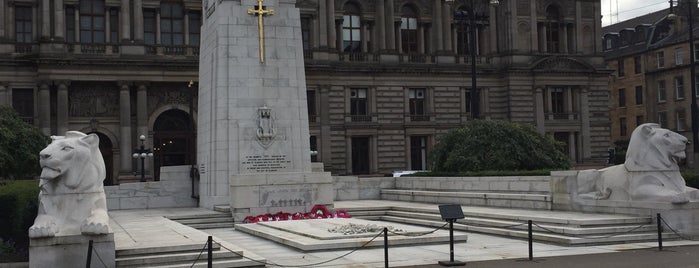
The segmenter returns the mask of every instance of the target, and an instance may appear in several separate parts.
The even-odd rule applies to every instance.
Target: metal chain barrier
[[[544,230],[555,234],[559,234],[579,238],[609,238],[626,234],[633,232],[639,229],[648,226],[653,224],[647,224],[638,226],[626,231],[619,233],[613,234],[606,236],[589,236],[573,234],[564,233],[558,232],[548,228],[542,226],[536,223],[532,224]]]
[[[204,251],[205,250],[206,250],[208,245],[208,241],[204,243],[204,245],[200,251],[200,253],[199,254],[190,267],[190,268],[195,267],[193,266],[197,263]]]
[[[673,232],[673,233],[677,235],[681,238],[685,240],[694,241],[699,241],[699,240],[690,238],[683,235],[677,231],[668,224],[663,217],[660,217],[660,219],[665,226]]]
[[[226,247],[220,242],[216,241],[220,246],[228,251],[248,260],[262,264],[274,266],[279,267],[310,267],[327,263],[343,258],[365,247],[372,242],[382,235],[385,231],[381,231],[368,241],[363,243],[362,245],[342,255],[332,259],[316,263],[300,265],[287,265],[279,264],[268,261],[264,262],[257,260],[252,259],[248,257],[238,253]]]

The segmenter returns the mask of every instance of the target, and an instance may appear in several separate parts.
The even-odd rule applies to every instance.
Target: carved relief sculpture
[[[256,133],[258,141],[264,148],[268,148],[273,142],[276,136],[276,129],[274,128],[272,114],[272,110],[265,105],[262,107],[258,108],[258,128]]]
[[[648,123],[638,126],[632,133],[624,164],[609,167],[604,169],[581,171],[578,175],[578,196],[583,199],[611,200],[616,201],[643,201],[681,204],[699,200],[699,190],[691,187],[687,187],[684,179],[681,175],[677,161],[686,158],[685,148],[688,142],[687,138],[672,131],[661,128],[658,124]]]
[[[99,137],[94,134],[87,135],[77,131],[69,131],[63,136],[51,136],[52,142],[40,152],[40,163],[42,170],[40,177],[40,189],[38,215],[33,225],[29,229],[29,237],[33,238],[58,236],[56,235],[105,234],[109,232],[108,218],[103,182],[105,175],[105,165],[99,150]]]

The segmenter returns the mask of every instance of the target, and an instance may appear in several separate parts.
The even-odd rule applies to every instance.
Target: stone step
[[[218,212],[229,213],[231,212],[230,205],[215,205],[213,208],[213,210]]]
[[[232,220],[230,222],[226,222],[206,223],[200,223],[186,224],[189,226],[196,229],[206,229],[227,228],[234,228],[235,225]]]
[[[143,255],[117,258],[116,262],[119,267],[150,266],[183,262],[187,262],[192,263],[196,260],[203,261],[205,262],[208,257],[207,254],[207,250],[204,248],[196,251],[151,255]],[[224,259],[240,259],[243,253],[242,251],[232,252],[225,250],[217,250],[212,252],[213,258],[217,260]]]
[[[144,255],[149,255],[166,254],[183,252],[194,251],[199,251],[205,244],[185,244],[183,245],[173,245],[157,247],[130,248],[128,249],[117,249],[115,253],[117,258]],[[217,243],[212,243],[213,250],[220,250],[221,246]]]
[[[197,214],[187,215],[167,216],[168,219],[176,221],[184,220],[199,219],[220,218],[228,218],[232,219],[232,214],[230,213],[224,213],[216,212],[214,213],[209,213]]]
[[[381,200],[390,200],[410,202],[437,203],[452,203],[464,205],[512,208],[539,209],[551,210],[551,194],[527,193],[497,192],[467,192],[429,191],[423,190],[381,189]]]
[[[570,217],[570,215],[585,215],[582,213],[557,212],[534,210],[474,207],[463,207],[463,212],[466,217],[496,219],[510,221],[526,222],[527,220],[531,220],[539,224],[544,223],[553,225],[557,224],[561,225],[585,227],[626,224],[645,224],[651,222],[651,218],[646,216],[614,215],[596,214],[597,217]],[[407,205],[399,205],[387,206],[383,205],[375,206],[367,206],[347,208],[339,207],[337,209],[346,209],[352,216],[361,215],[365,215],[362,213],[373,213],[391,211],[399,211],[417,213],[433,214],[440,215],[439,210],[437,205],[427,207],[423,206],[411,206],[403,203]]]
[[[264,262],[260,262],[246,259],[239,259],[235,260],[214,260],[211,267],[218,268],[224,268],[247,267],[265,267]],[[193,262],[175,262],[162,265],[153,265],[135,266],[132,268],[191,268],[189,267],[198,268],[204,268],[208,267],[206,258],[202,259],[204,260],[200,260],[195,263]]]
[[[205,218],[185,219],[181,219],[173,220],[178,222],[179,223],[187,225],[203,223],[222,223],[233,222],[233,218],[231,217],[214,217],[212,218]]]

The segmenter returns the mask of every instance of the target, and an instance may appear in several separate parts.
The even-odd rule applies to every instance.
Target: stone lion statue
[[[38,214],[33,225],[29,229],[29,238],[47,237],[59,235],[100,234],[109,233],[108,218],[103,182],[106,174],[104,161],[99,150],[99,138],[94,134],[87,135],[77,131],[69,131],[63,136],[51,136],[52,142],[40,152],[40,163],[42,170],[40,177],[40,188]]]
[[[632,133],[624,164],[613,166],[598,170],[587,170],[579,172],[578,179],[578,196],[584,199],[604,199],[624,201],[635,201],[668,202],[676,204],[686,203],[693,200],[699,200],[699,190],[687,186],[685,181],[680,172],[678,161],[686,157],[685,151],[688,140],[684,136],[669,130],[661,128],[657,123],[647,123],[637,127]]]

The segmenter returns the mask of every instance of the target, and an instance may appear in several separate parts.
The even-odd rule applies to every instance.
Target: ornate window
[[[162,2],[160,8],[160,22],[161,44],[166,45],[184,45],[184,25],[183,21],[184,13],[182,5],[180,3],[170,2]]]
[[[425,121],[430,119],[424,115],[426,115],[426,89],[422,88],[414,88],[408,90],[409,98],[409,114],[411,118],[411,121]]]
[[[66,6],[65,9],[65,13],[66,13],[65,17],[66,33],[66,42],[69,43],[73,43],[76,41],[75,38],[76,25],[75,24],[75,6]]]
[[[150,45],[154,45],[156,42],[156,14],[155,10],[151,9],[143,9],[144,31],[144,43]]]
[[[343,42],[343,46],[342,48],[344,52],[361,52],[361,32],[360,11],[359,7],[352,3],[346,3],[344,6],[344,12],[342,26]]]
[[[410,170],[423,170],[426,168],[427,150],[427,136],[410,136],[410,164],[411,162]]]
[[[15,6],[15,35],[17,43],[30,43],[33,41],[32,32],[32,8],[28,6]]]
[[[80,23],[79,27],[80,31],[80,43],[105,43],[105,6],[103,0],[80,0]]]
[[[545,28],[545,41],[546,51],[550,53],[557,53],[561,52],[560,47],[560,39],[561,17],[559,9],[555,6],[552,5],[546,8],[546,20],[543,24]]]
[[[367,94],[367,89],[363,88],[355,88],[350,90],[350,115],[355,116],[364,116],[368,115]]]
[[[189,37],[189,41],[188,45],[193,46],[199,46],[200,44],[200,38],[201,16],[201,12],[199,11],[191,11],[188,13],[189,23],[188,31]]]
[[[415,9],[408,5],[406,5],[401,8],[402,17],[401,18],[401,37],[402,53],[417,53],[418,51],[417,28],[418,30],[417,24],[418,20],[417,17],[417,13]]]
[[[110,40],[111,43],[118,43],[119,39],[118,33],[119,27],[119,16],[118,9],[116,8],[110,8],[109,10],[110,20],[109,18],[110,22],[109,28]]]

